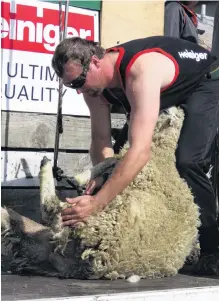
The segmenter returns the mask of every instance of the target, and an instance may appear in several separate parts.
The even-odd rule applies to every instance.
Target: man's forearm
[[[149,159],[149,152],[141,151],[137,151],[129,149],[122,160],[118,163],[112,175],[102,188],[96,195],[94,198],[98,203],[102,209],[118,194],[122,192],[126,188],[142,169],[145,165]]]
[[[90,155],[93,166],[99,163],[105,159],[109,157],[113,157],[114,156],[114,152],[112,147],[101,146],[94,143],[91,143],[90,151]]]

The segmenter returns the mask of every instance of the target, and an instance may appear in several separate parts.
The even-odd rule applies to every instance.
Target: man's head
[[[79,90],[92,96],[96,96],[100,95],[107,84],[106,83],[107,79],[103,71],[102,58],[104,57],[105,51],[97,42],[90,41],[76,37],[77,38],[72,38],[64,39],[56,48],[52,60],[52,66],[59,77],[63,79],[63,84],[71,88]]]
[[[199,1],[178,1],[181,3],[191,9],[194,9],[196,5],[197,5]]]

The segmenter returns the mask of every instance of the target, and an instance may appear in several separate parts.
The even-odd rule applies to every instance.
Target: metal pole
[[[65,13],[64,26],[63,39],[67,38],[66,37],[67,31],[68,18],[69,6],[69,0],[66,0],[65,5]]]
[[[205,22],[203,21],[205,21],[206,13],[206,6],[207,5],[203,4],[201,6],[201,21]]]
[[[54,155],[54,163],[53,170],[55,175],[57,171],[58,154],[59,148],[59,143],[60,135],[63,131],[62,120],[62,97],[63,85],[62,80],[63,79],[59,78],[59,86],[58,105],[57,111],[56,130],[55,138]],[[59,3],[59,42],[61,42],[63,38],[62,25],[63,25],[62,18],[62,0],[60,0]]]

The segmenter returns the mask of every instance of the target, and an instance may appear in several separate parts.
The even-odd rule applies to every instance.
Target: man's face
[[[188,1],[188,5],[186,5],[192,9],[195,8],[195,7],[198,3],[200,1]]]
[[[95,97],[101,95],[105,87],[104,82],[104,75],[101,69],[100,62],[100,60],[95,56],[93,56],[89,65],[87,68],[82,66],[80,63],[74,62],[70,60],[65,64],[63,78],[63,84],[80,92],[85,93],[93,97]]]

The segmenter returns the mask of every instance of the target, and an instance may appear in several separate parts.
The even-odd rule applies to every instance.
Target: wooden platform
[[[205,300],[214,301],[219,300],[219,279],[213,278],[207,278],[195,277],[191,275],[179,275],[162,279],[150,280],[142,280],[137,283],[128,283],[124,280],[108,281],[104,280],[100,281],[96,280],[91,281],[73,280],[69,279],[61,280],[56,278],[34,277],[2,275],[2,301],[27,300],[56,301],[60,300],[98,301],[128,301],[132,300],[137,301],[157,301],[161,300],[176,301],[198,301]]]

